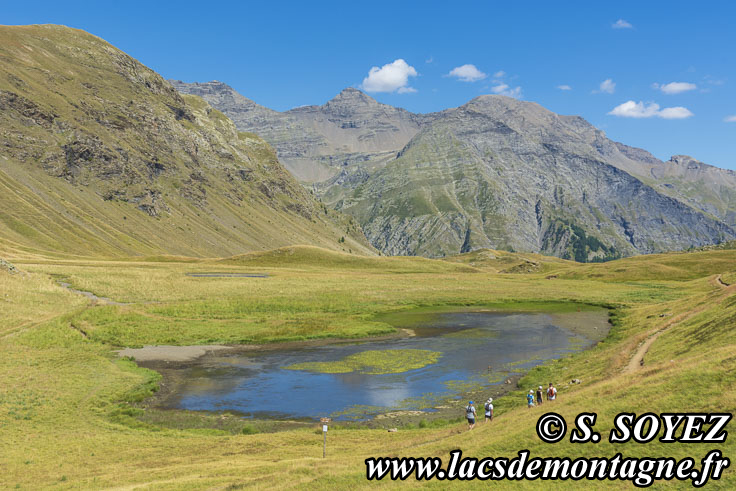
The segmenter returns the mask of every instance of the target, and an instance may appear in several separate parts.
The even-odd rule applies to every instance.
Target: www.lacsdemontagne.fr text
[[[689,457],[679,460],[670,457],[646,458],[625,458],[618,454],[611,458],[578,458],[573,460],[569,458],[531,458],[528,450],[522,450],[513,458],[463,458],[460,449],[450,452],[450,464],[444,469],[441,458],[373,458],[365,459],[367,480],[380,480],[387,476],[392,480],[404,480],[413,476],[418,480],[511,480],[550,480],[629,481],[638,487],[647,487],[658,481],[692,481],[693,487],[702,487],[709,479],[718,480],[724,469],[730,465],[729,458],[724,458],[720,450],[711,450],[701,460],[700,470],[695,468],[695,459]]]

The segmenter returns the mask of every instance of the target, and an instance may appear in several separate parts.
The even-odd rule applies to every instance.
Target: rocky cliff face
[[[701,246],[734,237],[734,173],[677,158],[665,164],[647,152],[609,140],[604,133],[577,116],[559,116],[538,105],[500,96],[481,96],[463,106],[430,115],[415,115],[383,105],[353,89],[348,89],[327,104],[278,113],[265,129],[257,127],[257,111],[237,124],[270,140],[282,155],[303,168],[325,165],[331,172],[312,176],[313,185],[325,202],[356,217],[373,245],[387,254],[416,254],[435,257],[486,247],[545,253],[581,261],[606,260],[622,256]],[[314,143],[303,146],[305,137]],[[192,91],[190,85],[179,90]]]
[[[335,204],[358,218],[372,243],[388,253],[439,256],[486,247],[542,252],[580,261],[602,260],[633,254],[685,248],[730,238],[735,233],[731,227],[657,191],[604,159],[600,152],[611,152],[609,159],[625,160],[613,144],[590,145],[590,141],[600,137],[574,119],[562,118],[536,105],[498,96],[483,96],[435,120],[420,131],[402,151],[400,157],[354,186],[350,194]]]
[[[165,79],[114,47],[85,32],[57,26],[0,27],[0,246],[25,247],[85,254],[172,253],[194,255],[223,255],[301,243],[313,244],[336,249],[371,250],[349,218],[327,210],[284,169],[272,148],[257,135],[239,132],[232,121],[197,96],[179,94]]]

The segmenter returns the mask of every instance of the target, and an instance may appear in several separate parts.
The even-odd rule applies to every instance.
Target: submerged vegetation
[[[308,362],[293,364],[282,368],[294,370],[305,370],[323,373],[346,373],[357,372],[365,374],[388,374],[401,373],[425,367],[434,363],[440,358],[441,353],[429,350],[413,349],[395,349],[390,350],[369,350],[349,355],[341,360],[321,362]]]
[[[444,335],[444,337],[458,338],[481,339],[487,339],[497,337],[498,335],[497,333],[491,330],[483,328],[474,328],[470,329],[465,329],[455,332],[449,333]]]

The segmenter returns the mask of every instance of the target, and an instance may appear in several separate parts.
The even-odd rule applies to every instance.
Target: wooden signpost
[[[323,458],[327,457],[326,456],[326,437],[328,429],[328,423],[330,423],[331,419],[332,418],[321,418],[320,421],[322,425],[323,437]]]

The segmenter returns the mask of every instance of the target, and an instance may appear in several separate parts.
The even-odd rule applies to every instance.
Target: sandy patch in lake
[[[212,353],[232,350],[232,347],[219,345],[193,346],[176,346],[163,345],[159,346],[145,346],[142,348],[127,348],[116,352],[122,357],[132,357],[139,362],[152,362],[156,361],[175,362],[184,362],[197,360],[203,356]]]

